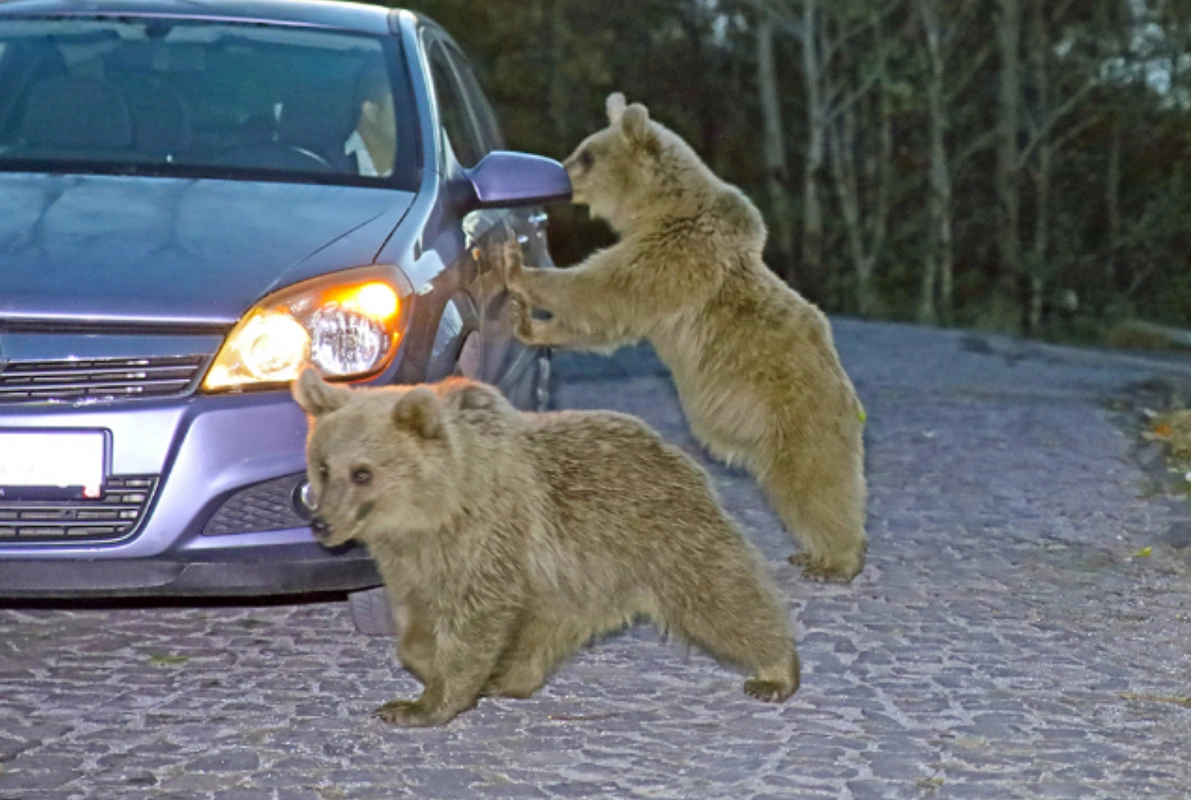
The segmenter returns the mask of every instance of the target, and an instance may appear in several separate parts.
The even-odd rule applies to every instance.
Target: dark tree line
[[[603,100],[609,91],[621,90],[690,141],[714,170],[749,193],[764,211],[770,227],[769,264],[826,310],[929,323],[969,325],[1061,337],[1095,338],[1117,321],[1135,316],[1180,325],[1191,313],[1191,189],[1191,0],[419,0],[410,4],[441,22],[471,54],[502,116],[510,146],[562,158],[587,134],[604,125]],[[560,265],[575,262],[610,235],[579,211],[557,209],[551,242]]]

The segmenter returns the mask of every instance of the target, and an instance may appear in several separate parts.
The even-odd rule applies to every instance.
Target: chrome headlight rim
[[[200,392],[208,395],[274,390],[288,387],[306,365],[314,366],[328,381],[357,382],[375,378],[391,366],[404,340],[412,317],[414,290],[406,274],[394,263],[351,268],[310,278],[269,293],[245,313],[227,335],[200,382]],[[358,371],[339,373],[315,361],[310,347],[317,334],[312,325],[327,317],[328,311],[367,320],[383,332],[380,348],[374,363]],[[254,372],[251,359],[263,356],[245,348],[274,346],[280,349],[278,356],[290,359],[273,375],[263,376]],[[278,331],[286,330],[287,341],[268,342],[261,338],[268,335],[262,324],[272,325]],[[306,333],[303,342],[297,334],[294,322]]]

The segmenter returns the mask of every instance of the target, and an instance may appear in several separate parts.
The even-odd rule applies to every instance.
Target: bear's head
[[[572,184],[574,202],[588,206],[593,216],[605,219],[622,234],[641,216],[658,207],[672,207],[674,200],[682,197],[690,183],[689,179],[703,164],[682,139],[657,122],[651,120],[647,108],[639,103],[627,104],[624,95],[618,92],[609,95],[605,104],[610,126],[591,135],[580,144],[564,163]]]
[[[458,510],[464,489],[451,422],[437,393],[428,386],[379,388],[354,390],[326,383],[313,369],[306,369],[292,387],[294,398],[309,416],[311,425],[306,448],[307,470],[316,505],[312,528],[321,543],[332,547],[353,540],[365,541],[382,534],[435,530],[445,525]]]

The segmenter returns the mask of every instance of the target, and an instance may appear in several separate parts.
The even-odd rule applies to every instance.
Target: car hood
[[[380,188],[228,180],[0,173],[0,321],[231,324],[266,293],[287,283],[286,274],[318,252],[333,246],[332,270],[370,264],[413,200],[410,192]]]

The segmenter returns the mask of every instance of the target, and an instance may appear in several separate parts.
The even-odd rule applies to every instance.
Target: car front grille
[[[304,472],[257,484],[237,492],[227,500],[205,526],[203,535],[213,536],[308,527],[310,523],[309,517],[300,515],[295,499],[296,493],[306,477]]]
[[[187,356],[99,359],[75,359],[52,361],[24,361],[0,362],[0,404],[43,403],[149,397],[164,397],[182,394],[190,388],[206,358],[202,355]]]
[[[99,499],[57,500],[20,500],[0,497],[0,544],[70,541],[80,543],[121,539],[133,535],[144,520],[158,483],[157,476],[108,477]]]

